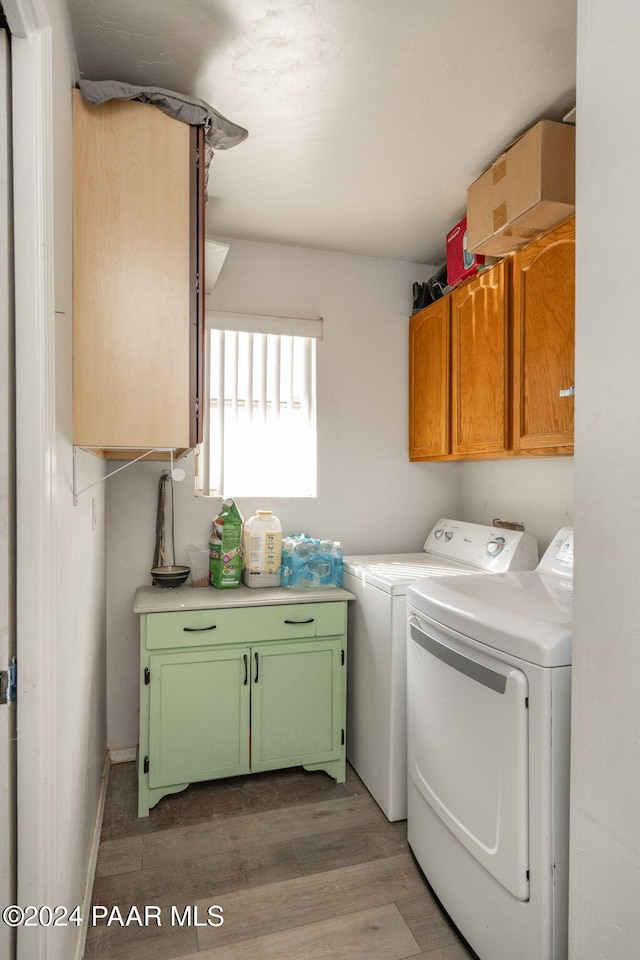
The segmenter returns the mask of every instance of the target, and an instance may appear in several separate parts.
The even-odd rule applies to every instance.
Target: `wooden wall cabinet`
[[[409,460],[459,460],[505,458],[515,456],[565,455],[573,453],[573,419],[575,283],[574,274],[575,228],[573,218],[410,318],[409,405]]]
[[[199,295],[203,285],[204,251],[204,169],[203,130],[172,119],[148,103],[113,100],[100,105],[88,104],[75,89],[73,119],[74,160],[74,443],[108,458],[131,459],[151,448],[171,448],[177,457],[202,440],[200,405],[203,381],[204,298]]]

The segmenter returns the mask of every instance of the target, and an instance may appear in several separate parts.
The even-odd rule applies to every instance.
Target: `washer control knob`
[[[498,557],[504,548],[505,544],[505,537],[495,537],[497,538],[488,541],[487,546],[487,552],[490,557]]]
[[[452,539],[454,535],[454,531],[449,530],[445,532],[445,541],[449,543]]]
[[[444,533],[443,528],[439,528],[435,531],[434,535],[437,540],[441,539]]]

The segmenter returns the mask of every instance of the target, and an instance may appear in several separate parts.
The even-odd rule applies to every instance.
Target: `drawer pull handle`
[[[248,654],[243,654],[245,673],[243,686],[248,684]]]
[[[202,632],[216,629],[218,625],[212,625],[198,628],[190,627],[183,627],[183,632]]]
[[[284,620],[284,623],[290,625],[296,625],[309,624],[314,622],[314,617],[309,619],[300,621],[296,621],[287,619]]]
[[[256,669],[255,674],[254,683],[258,683],[259,671],[259,657],[258,652],[255,652],[255,663]]]

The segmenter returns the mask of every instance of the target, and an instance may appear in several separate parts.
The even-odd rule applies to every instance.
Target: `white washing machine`
[[[469,578],[454,576],[418,581],[408,590],[408,838],[411,847],[437,897],[465,939],[482,960],[567,960],[567,939],[569,776],[573,558],[573,532],[564,527],[556,536],[535,571]]]
[[[356,600],[349,604],[347,727],[347,757],[389,820],[399,820],[407,817],[406,674],[406,595],[409,584],[425,576],[434,577],[454,572],[470,574],[534,568],[539,558],[536,538],[523,532],[441,518],[427,537],[422,553],[344,557],[344,587],[356,596]]]

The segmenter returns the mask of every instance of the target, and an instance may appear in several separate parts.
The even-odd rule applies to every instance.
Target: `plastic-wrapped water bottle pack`
[[[341,587],[343,583],[343,554],[340,542],[313,538],[304,533],[294,533],[282,539],[282,551],[281,586],[302,589],[326,587]]]

